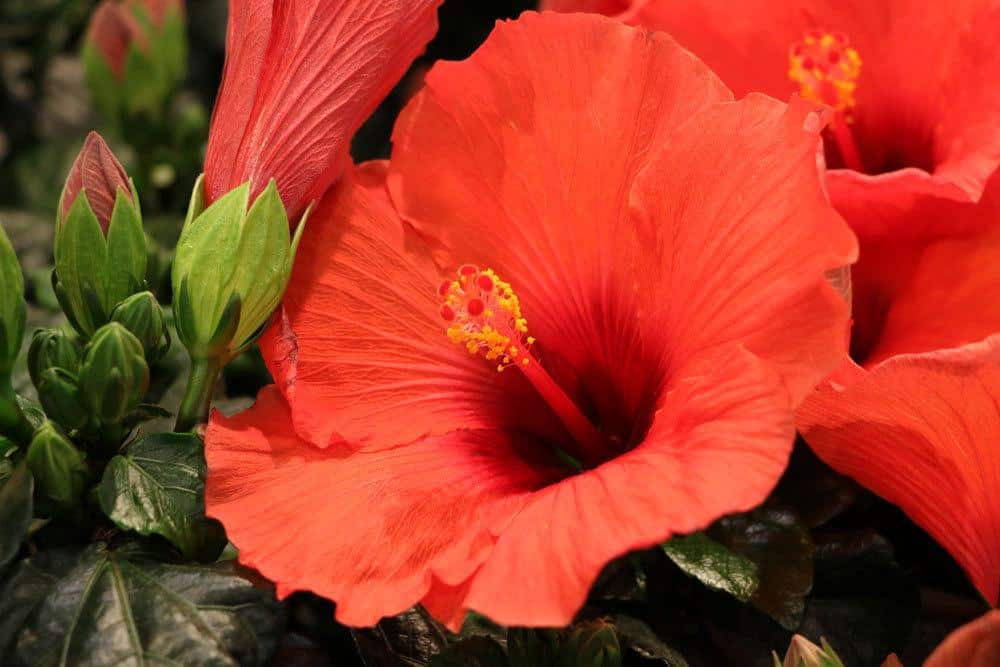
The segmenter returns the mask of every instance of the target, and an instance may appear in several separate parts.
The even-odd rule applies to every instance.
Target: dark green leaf
[[[16,555],[31,523],[33,511],[33,497],[34,481],[24,462],[14,467],[12,474],[0,488],[0,571],[4,568]]]
[[[520,628],[512,628],[508,631],[507,640],[508,655],[510,664],[520,667],[550,667],[554,665],[559,651],[559,637],[557,631],[553,630]]]
[[[213,558],[224,545],[218,523],[204,518],[204,482],[206,471],[202,442],[197,436],[190,434],[162,433],[149,436],[133,444],[125,455],[114,457],[107,466],[98,489],[99,502],[103,510],[119,527],[146,535],[155,533],[168,539],[190,557]]]
[[[475,636],[462,639],[448,647],[445,651],[433,658],[429,663],[430,667],[507,667],[509,663],[502,647],[493,639],[483,636]]]
[[[724,591],[745,602],[750,600],[760,584],[758,568],[754,561],[735,552],[708,537],[703,533],[695,533],[688,536],[676,537],[663,544],[663,548],[669,558],[683,571],[713,589]]]
[[[357,647],[365,662],[366,667],[394,667],[398,665],[424,666],[446,646],[446,637],[441,627],[421,608],[415,607],[397,616],[385,619],[373,628],[357,629],[352,631]]]
[[[113,552],[99,543],[78,551],[46,551],[21,563],[0,592],[0,651],[9,665],[86,665],[95,667],[130,664],[215,665],[262,665],[271,656],[281,625],[280,607],[268,594],[233,574],[229,566],[180,566],[157,562],[130,546]]]
[[[887,654],[900,649],[911,636],[911,630],[920,609],[920,595],[916,585],[895,560],[892,547],[884,538],[870,531],[861,531],[828,537],[817,545],[815,589],[809,598],[800,633],[814,640],[824,636],[834,646],[845,665],[880,664]]]
[[[687,662],[681,654],[666,644],[642,621],[634,617],[623,615],[616,615],[613,620],[622,643],[628,654],[641,659],[643,665],[657,665],[661,667],[689,667]]]
[[[755,562],[758,568],[760,583],[750,600],[755,606],[769,615],[787,629],[794,630],[800,623],[805,605],[805,599],[813,585],[813,555],[815,548],[809,533],[792,512],[778,509],[761,509],[748,514],[727,517],[718,522],[710,534],[724,545]]]

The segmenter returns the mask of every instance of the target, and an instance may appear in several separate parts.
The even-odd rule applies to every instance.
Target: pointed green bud
[[[47,515],[76,505],[80,502],[89,481],[89,470],[83,456],[52,422],[47,421],[36,431],[26,454],[26,462],[34,477],[41,510]]]
[[[119,423],[139,404],[149,385],[149,371],[140,341],[120,323],[112,322],[100,328],[95,334],[84,350],[84,356],[79,375],[79,386],[84,402],[101,421],[108,424]]]
[[[117,305],[113,311],[111,317],[112,321],[120,323],[134,335],[141,342],[148,364],[162,357],[169,347],[169,340],[163,311],[153,294],[149,290],[132,295]]]
[[[4,230],[0,227],[0,380],[9,381],[9,374],[20,350],[25,327],[26,307],[24,297],[24,282],[18,258]]]
[[[79,369],[81,350],[76,336],[60,329],[51,328],[35,330],[27,355],[27,365],[32,382],[38,388],[42,373],[51,368],[60,368],[74,375]]]
[[[612,624],[599,620],[579,624],[573,628],[560,650],[559,663],[560,667],[621,667],[623,661],[621,649],[615,628]]]
[[[91,132],[68,175],[58,209],[54,249],[55,262],[54,289],[61,306],[75,328],[86,338],[107,321],[111,309],[120,301],[144,288],[147,259],[146,245],[137,193],[120,164],[99,134]]]
[[[81,428],[88,420],[89,412],[83,401],[76,375],[62,368],[48,368],[40,373],[36,386],[42,407],[47,417],[57,422],[64,428],[70,430]]]
[[[801,635],[795,635],[792,639],[783,662],[779,662],[778,656],[772,652],[772,658],[776,667],[844,667],[843,663],[833,649],[825,639],[821,638],[821,646],[816,645]]]
[[[290,235],[287,215],[273,180],[251,204],[249,183],[237,187],[205,208],[202,179],[196,183],[187,219],[178,244],[173,265],[174,313],[179,337],[194,357],[230,359],[253,343],[280,302],[290,277],[296,250],[307,216],[300,221],[294,238]]]

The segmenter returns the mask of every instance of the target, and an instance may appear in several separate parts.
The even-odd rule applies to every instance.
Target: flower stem
[[[207,422],[215,385],[224,364],[218,357],[192,357],[192,365],[187,386],[184,397],[179,409],[175,426],[175,432],[186,432],[191,431],[197,426]]]
[[[19,444],[26,446],[30,443],[33,435],[34,429],[21,409],[9,378],[4,376],[0,381],[0,433],[6,435]]]

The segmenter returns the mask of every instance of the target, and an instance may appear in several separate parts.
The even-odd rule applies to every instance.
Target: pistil
[[[527,321],[522,314],[519,300],[508,283],[502,280],[490,269],[482,269],[473,265],[464,265],[458,269],[456,280],[444,280],[438,291],[443,300],[439,313],[448,324],[447,335],[454,343],[463,345],[470,354],[481,355],[501,373],[513,368],[519,370],[565,426],[575,442],[566,451],[588,468],[601,462],[605,447],[604,439],[593,424],[539,362],[533,351],[535,339],[528,335]]]

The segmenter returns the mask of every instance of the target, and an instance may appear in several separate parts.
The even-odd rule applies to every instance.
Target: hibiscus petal
[[[954,240],[939,241],[923,248],[910,267],[895,270],[896,274],[903,273],[905,280],[888,301],[876,342],[863,360],[866,366],[874,365],[896,354],[928,352],[979,341],[1000,330],[1000,225],[994,224],[985,233]],[[964,219],[973,217],[994,222],[1000,221],[1000,179],[982,203],[964,205],[954,221],[961,224]],[[893,274],[893,267],[885,265],[883,257],[875,255],[869,263],[870,270]]]
[[[798,423],[808,443],[825,462],[899,507],[946,549],[965,570],[976,588],[994,606],[1000,594],[1000,459],[996,445],[1000,435],[1000,337],[992,337],[983,343],[936,353],[897,356],[863,373],[856,374],[854,382],[845,387],[824,386],[805,402],[797,413]]]
[[[636,326],[636,314],[650,297],[657,273],[639,270],[649,240],[628,220],[631,183],[651,153],[677,125],[708,104],[731,99],[731,94],[704,65],[664,35],[652,35],[597,16],[528,13],[515,22],[500,23],[485,44],[464,63],[438,63],[427,76],[425,89],[414,98],[397,123],[389,179],[392,198],[406,220],[441,246],[440,261],[449,268],[468,262],[493,268],[518,293],[530,331],[548,369],[577,400],[620,394],[622,405],[601,404],[594,406],[603,424],[635,412],[642,390],[632,378],[655,375],[647,370],[659,361],[647,354]],[[588,378],[599,387],[579,387]]]
[[[924,667],[994,667],[1000,663],[1000,610],[991,610],[979,618],[952,632],[934,651],[924,664]]]
[[[226,64],[211,127],[205,165],[207,198],[213,200],[249,179],[255,194],[260,192],[273,177],[292,220],[325,191],[349,162],[349,139],[422,50],[436,30],[436,9],[442,0],[395,0],[322,2],[318,0],[231,0]]]
[[[206,487],[206,513],[222,522],[242,561],[276,583],[280,596],[307,589],[337,602],[337,619],[348,625],[372,625],[384,616],[400,613],[426,596],[435,583],[431,607],[439,611],[447,602],[440,591],[462,584],[486,557],[493,544],[489,529],[506,523],[528,493],[550,481],[543,466],[528,462],[523,446],[496,432],[462,432],[377,451],[352,452],[342,447],[319,449],[300,439],[293,430],[287,405],[275,387],[264,388],[254,407],[230,419],[214,413],[206,434],[206,455],[209,471]]]
[[[794,438],[789,397],[781,381],[766,365],[744,350],[730,349],[708,362],[704,375],[683,375],[665,399],[646,440],[640,446],[599,467],[559,482],[535,494],[500,536],[488,560],[475,575],[465,605],[505,625],[561,626],[571,622],[600,571],[610,560],[634,549],[652,546],[675,534],[700,530],[725,514],[748,510],[764,500],[784,471]]]
[[[663,265],[656,294],[663,318],[662,334],[670,341],[664,347],[680,363],[704,351],[738,342],[774,365],[798,402],[842,359],[846,344],[846,303],[823,273],[854,261],[857,245],[851,232],[825,199],[814,160],[821,122],[813,107],[797,99],[789,106],[760,95],[752,95],[739,102],[716,105],[697,114],[667,139],[665,147],[641,175],[634,194],[634,212],[644,225],[659,231]]]
[[[519,373],[498,374],[494,367],[447,339],[437,290],[442,278],[422,241],[403,226],[377,182],[380,166],[364,167],[357,179],[351,174],[325,196],[310,218],[303,236],[279,321],[262,337],[261,348],[275,381],[287,397],[298,434],[320,447],[343,441],[362,446],[388,446],[462,428],[525,427],[536,433],[562,433],[549,412],[537,409],[537,395]]]

